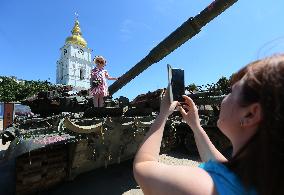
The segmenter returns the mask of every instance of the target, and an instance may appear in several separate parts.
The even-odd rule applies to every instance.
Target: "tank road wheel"
[[[67,176],[67,146],[61,144],[59,145],[54,145],[32,151],[24,154],[20,156],[16,159],[16,194],[31,194],[39,192],[47,189],[63,181]]]

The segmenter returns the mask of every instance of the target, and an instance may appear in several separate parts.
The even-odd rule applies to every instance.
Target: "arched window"
[[[63,80],[63,75],[61,70],[60,74],[59,78],[60,76],[60,80]]]
[[[59,76],[60,80],[63,80],[63,73],[64,69],[63,68],[63,64],[61,62],[62,66],[59,70]]]
[[[80,80],[83,80],[85,76],[85,71],[82,69],[80,69]]]

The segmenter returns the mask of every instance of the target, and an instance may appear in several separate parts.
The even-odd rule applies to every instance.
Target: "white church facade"
[[[76,19],[75,24],[72,30],[72,35],[66,39],[65,44],[61,49],[60,47],[61,54],[59,60],[57,61],[56,74],[56,84],[71,85],[79,89],[90,89],[90,75],[92,68],[92,61],[91,54],[92,50],[89,48],[87,48],[87,43],[82,36],[81,30],[80,28],[78,19]]]

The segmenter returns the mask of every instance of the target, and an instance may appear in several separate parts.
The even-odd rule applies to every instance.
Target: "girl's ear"
[[[244,117],[243,120],[243,127],[248,126],[246,127],[250,127],[257,126],[259,124],[262,119],[262,109],[260,104],[258,103],[254,103],[250,105],[249,104],[247,112]]]

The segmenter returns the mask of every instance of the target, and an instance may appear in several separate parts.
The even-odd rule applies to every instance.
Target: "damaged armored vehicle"
[[[66,87],[62,87],[52,91],[42,92],[22,102],[24,104],[29,106],[35,115],[29,117],[25,116],[16,118],[13,126],[6,129],[2,135],[2,141],[12,141],[1,160],[6,161],[13,161],[15,165],[15,194],[30,194],[47,189],[65,180],[72,179],[79,174],[101,167],[106,167],[112,164],[117,163],[133,158],[143,138],[158,114],[160,102],[164,94],[164,89],[159,89],[153,92],[139,95],[131,102],[123,96],[114,100],[110,96],[105,102],[105,107],[99,108],[92,107],[92,101],[85,90],[77,94],[68,93],[73,89]],[[109,87],[109,93],[112,95],[154,63],[158,62],[185,42],[194,36],[209,22],[233,4],[237,0],[216,0],[196,16],[190,18],[160,43],[144,58],[123,75]],[[203,92],[201,93],[188,93],[196,102],[200,111],[203,126],[214,143],[222,150],[229,146],[228,142],[216,129],[216,117],[218,116],[219,106],[222,96]],[[182,120],[182,116],[175,112],[167,121],[161,150],[166,152],[179,144],[185,144],[189,151],[193,152],[195,146],[193,137],[189,128]]]

